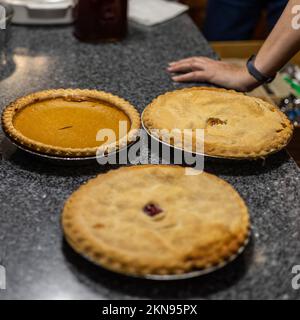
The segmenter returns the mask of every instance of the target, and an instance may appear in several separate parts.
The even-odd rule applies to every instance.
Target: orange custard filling
[[[123,137],[129,132],[131,123],[129,117],[121,110],[105,102],[93,100],[89,101],[72,101],[61,98],[56,98],[42,101],[28,105],[17,113],[13,119],[14,127],[23,135],[32,140],[48,145],[66,148],[91,148],[101,146],[105,141],[96,141],[97,132],[102,129],[110,129],[114,131],[117,140]],[[127,123],[127,130],[120,135],[119,125],[121,121]]]

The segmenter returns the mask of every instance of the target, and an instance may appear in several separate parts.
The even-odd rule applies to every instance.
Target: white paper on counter
[[[188,6],[184,5],[180,3],[163,0],[129,0],[129,19],[137,23],[147,26],[153,26],[160,23],[167,21],[174,18],[179,15],[188,10]]]

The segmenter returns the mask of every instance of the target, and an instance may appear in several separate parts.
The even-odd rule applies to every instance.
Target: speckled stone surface
[[[200,278],[167,283],[133,279],[114,274],[96,267],[74,253],[64,241],[60,225],[60,216],[63,205],[68,196],[85,181],[99,173],[108,170],[108,166],[74,167],[67,168],[43,162],[19,152],[10,153],[6,144],[1,147],[4,154],[0,168],[0,263],[7,269],[7,290],[0,292],[0,299],[137,299],[141,298],[222,299],[267,299],[271,298],[284,299],[300,298],[300,292],[292,289],[292,266],[300,263],[300,171],[285,152],[270,157],[264,162],[240,162],[209,160],[205,161],[205,168],[232,183],[248,204],[253,225],[251,241],[243,255],[222,270]],[[63,87],[95,88],[109,91],[124,97],[137,106],[140,111],[158,94],[181,86],[172,83],[164,70],[168,61],[192,55],[214,55],[201,35],[185,15],[165,24],[148,30],[132,25],[129,37],[123,43],[94,46],[79,43],[73,37],[71,27],[43,28],[13,27],[11,46],[13,57],[6,69],[0,71],[0,108],[14,99],[35,90]]]

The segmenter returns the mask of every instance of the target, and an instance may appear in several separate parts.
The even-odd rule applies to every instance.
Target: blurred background
[[[270,10],[267,5],[264,5],[264,0],[259,1],[251,0],[233,1],[211,0],[180,0],[181,3],[188,5],[190,9],[189,14],[200,29],[203,30],[205,25],[205,21],[208,15],[217,14],[218,8],[222,2],[228,7],[227,3],[232,1],[233,5],[236,2],[253,3],[255,7],[256,14],[255,18],[251,17],[251,13],[248,9],[248,17],[255,22],[253,22],[254,27],[252,32],[251,39],[236,39],[239,40],[264,40],[269,33],[270,29],[270,24],[274,24],[275,20],[278,20],[279,14],[287,3],[287,0],[273,0],[273,8]],[[263,8],[258,12],[255,2],[260,3]],[[230,35],[228,35],[228,39],[223,40],[230,40]],[[220,31],[219,35],[222,37],[222,33]],[[272,15],[273,19],[268,18]],[[272,19],[272,22],[267,21]],[[212,2],[214,7],[211,6]],[[228,10],[232,10],[229,7]],[[222,15],[225,13],[222,11]],[[242,28],[241,24],[239,27]]]

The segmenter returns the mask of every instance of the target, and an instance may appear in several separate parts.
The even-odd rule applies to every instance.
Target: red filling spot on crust
[[[162,212],[164,211],[157,205],[152,203],[151,203],[147,205],[143,208],[144,213],[151,217],[153,217],[157,215]]]

